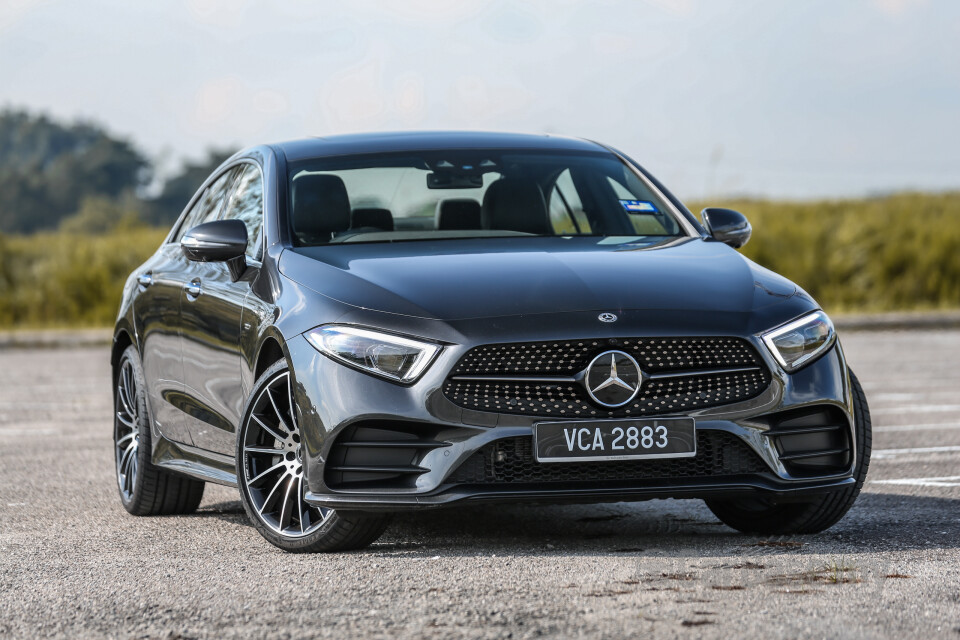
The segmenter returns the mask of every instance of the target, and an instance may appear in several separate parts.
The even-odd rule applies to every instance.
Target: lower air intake
[[[661,459],[605,462],[539,463],[534,458],[532,437],[507,438],[490,443],[472,456],[448,479],[448,483],[476,485],[504,485],[548,483],[577,483],[605,481],[669,480],[699,478],[711,478],[768,472],[769,468],[740,438],[726,432],[704,430],[697,433],[697,456],[689,458]]]
[[[849,470],[852,460],[852,453],[849,423],[843,411],[836,406],[824,405],[792,410],[766,416],[764,420],[771,426],[764,434],[772,439],[785,469],[794,477],[807,477],[839,474]]]
[[[325,481],[329,488],[336,489],[412,488],[418,477],[430,469],[419,466],[423,458],[431,450],[450,445],[437,438],[437,429],[423,425],[388,422],[368,422],[349,427],[339,434],[331,449],[325,465]]]

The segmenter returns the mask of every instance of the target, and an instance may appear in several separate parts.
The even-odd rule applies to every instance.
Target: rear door
[[[244,301],[250,290],[251,279],[259,268],[260,248],[260,233],[263,217],[263,181],[259,166],[250,161],[236,167],[231,189],[227,192],[219,219],[238,219],[244,222],[248,233],[247,260],[248,268],[241,278],[234,282],[227,263],[191,263],[188,280],[180,297],[184,392],[186,398],[188,430],[195,445],[207,450],[230,455],[234,453],[235,433],[244,399],[240,375],[242,362],[240,350],[241,319]]]
[[[140,350],[149,401],[156,427],[166,439],[191,444],[185,431],[181,412],[176,408],[182,398],[183,392],[179,310],[186,262],[178,243],[167,243],[137,273],[139,292],[133,303],[135,328],[140,341]]]

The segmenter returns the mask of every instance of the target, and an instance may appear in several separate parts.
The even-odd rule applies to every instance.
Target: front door
[[[241,365],[240,342],[241,317],[244,299],[249,289],[249,283],[245,279],[233,283],[226,263],[192,263],[188,280],[184,285],[180,300],[183,373],[185,402],[183,409],[188,414],[187,424],[194,445],[203,449],[233,455],[235,442],[234,434],[240,418],[244,398],[240,378]]]
[[[181,295],[180,316],[184,390],[188,427],[193,443],[203,449],[233,456],[235,449],[235,432],[240,420],[245,397],[242,384],[241,321],[244,301],[259,270],[260,240],[263,217],[263,182],[261,168],[253,162],[245,162],[234,169],[236,179],[226,198],[219,219],[236,219],[244,222],[248,235],[248,244],[245,260],[249,266],[237,281],[233,279],[226,263],[192,263]]]

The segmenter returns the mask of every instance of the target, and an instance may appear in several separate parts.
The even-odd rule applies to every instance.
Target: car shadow
[[[674,500],[592,505],[481,505],[396,514],[385,534],[366,550],[370,553],[430,557],[440,556],[541,555],[651,555],[659,553],[722,556],[741,556],[774,552],[809,553],[858,553],[913,549],[960,549],[960,499],[883,493],[863,493],[847,516],[835,526],[820,534],[768,537],[742,534],[723,525],[700,500]],[[250,525],[240,501],[226,501],[202,506],[194,517],[213,517],[236,524]]]

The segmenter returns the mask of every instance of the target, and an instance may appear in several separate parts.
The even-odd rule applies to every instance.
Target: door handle
[[[139,287],[146,288],[153,284],[153,278],[151,273],[146,272],[138,275],[137,280]]]
[[[189,283],[184,286],[184,290],[186,291],[187,295],[195,299],[202,293],[201,284],[199,279],[195,279]]]

